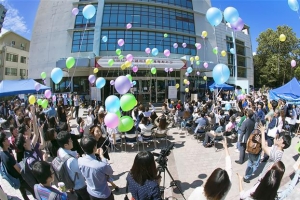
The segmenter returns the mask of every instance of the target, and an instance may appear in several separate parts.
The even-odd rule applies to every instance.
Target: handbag
[[[125,200],[129,200],[127,193],[128,195],[128,182],[126,182],[126,193],[124,199]]]
[[[276,138],[276,135],[278,131],[278,127],[276,126],[278,126],[277,122],[278,124],[278,119],[276,119],[276,123],[274,127],[272,129],[268,129],[267,135],[270,137],[275,138]]]

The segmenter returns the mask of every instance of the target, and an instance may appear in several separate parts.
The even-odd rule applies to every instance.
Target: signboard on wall
[[[95,87],[91,87],[91,100],[101,101],[101,90]]]
[[[176,86],[168,86],[168,99],[177,99],[177,90]]]

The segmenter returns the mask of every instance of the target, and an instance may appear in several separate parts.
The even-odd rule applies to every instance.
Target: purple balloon
[[[293,60],[291,62],[291,67],[295,67],[297,63],[295,62],[297,61]]]
[[[208,68],[208,63],[206,61],[203,65],[204,68]]]
[[[189,76],[189,73],[187,72],[186,71],[185,76]]]
[[[118,126],[119,122],[119,118],[118,118],[117,114],[113,113],[107,113],[104,119],[104,122],[107,127],[112,128],[116,128]]]
[[[44,85],[46,85],[46,80],[43,80]]]
[[[125,76],[119,76],[115,81],[115,86],[114,84],[116,91],[120,94],[124,94],[128,92],[131,87],[131,83],[129,79]]]
[[[119,39],[118,41],[118,45],[121,46],[125,45],[124,44],[124,40],[123,39]]]
[[[182,47],[185,48],[186,48],[187,44],[186,43],[182,43]]]
[[[73,8],[72,10],[72,14],[75,16],[79,13],[79,9],[77,8]]]
[[[132,28],[132,24],[130,23],[129,22],[126,26],[127,29],[131,29]]]
[[[40,83],[35,83],[35,87],[34,85],[36,91],[39,91],[41,86]]]
[[[168,57],[170,56],[170,51],[167,49],[165,51],[164,49],[164,54],[167,58]]]
[[[198,70],[196,73],[199,77],[200,73]]]
[[[174,48],[178,48],[178,44],[176,43],[174,43],[173,46]]]
[[[235,31],[239,31],[243,30],[244,24],[243,20],[242,20],[240,17],[237,21],[231,24],[230,24],[232,29]]]
[[[89,75],[88,79],[91,84],[93,84],[94,83],[96,79],[95,75]]]
[[[132,62],[133,59],[133,55],[132,54],[128,54],[126,57],[127,61]]]
[[[196,48],[198,49],[196,50],[200,50],[202,46],[201,45],[200,43],[195,43],[197,44]]]
[[[173,72],[173,68],[171,68],[170,67],[169,72]]]
[[[168,68],[163,69],[166,70],[164,71],[168,73],[169,71],[169,69]]]
[[[51,96],[52,95],[50,90],[46,90],[44,94],[47,99],[49,99]]]
[[[138,71],[138,67],[136,66],[135,65],[132,69],[132,71],[136,73]]]
[[[146,48],[145,51],[145,53],[150,54],[151,50],[150,48]]]
[[[113,81],[112,79],[110,82],[110,85],[114,85],[115,83],[114,79]]]

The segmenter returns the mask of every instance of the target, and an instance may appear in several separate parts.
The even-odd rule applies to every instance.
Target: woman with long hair
[[[160,188],[159,187],[160,177],[158,176],[158,172],[155,164],[154,157],[152,153],[147,151],[142,151],[144,152],[139,152],[136,156],[132,167],[126,179],[127,179],[127,184],[128,190],[132,195],[133,199],[140,200],[144,199],[161,200]]]

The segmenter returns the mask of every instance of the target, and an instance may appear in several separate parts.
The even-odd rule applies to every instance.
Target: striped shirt
[[[40,197],[41,200],[67,200],[67,195],[66,193],[62,193],[58,190],[54,188],[50,187],[45,187],[40,184],[38,184],[37,189],[38,194],[34,194],[39,197]],[[49,199],[49,195],[50,197],[51,192],[53,192],[57,194],[55,199]]]

